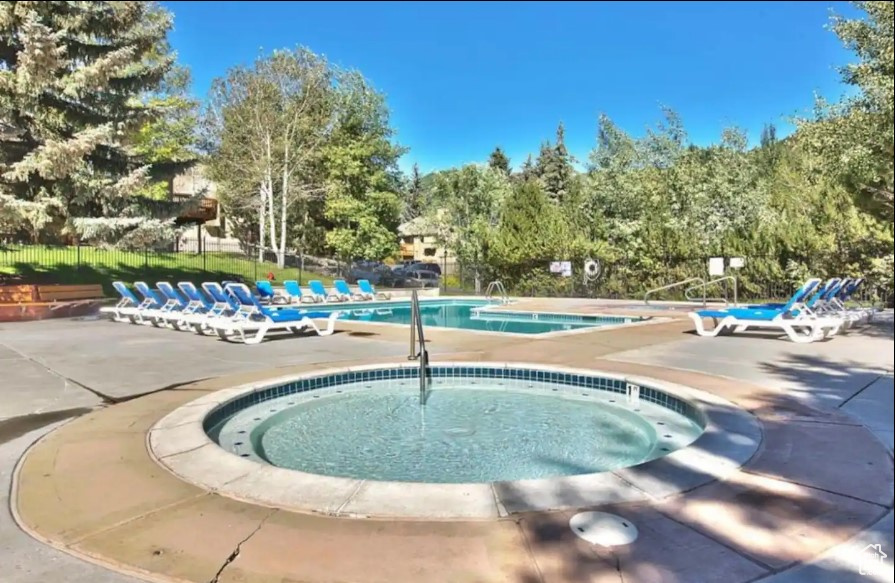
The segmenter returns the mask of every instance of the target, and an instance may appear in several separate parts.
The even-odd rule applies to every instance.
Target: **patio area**
[[[718,458],[718,471],[699,476],[670,465],[662,477],[622,474],[626,485],[647,498],[597,507],[630,520],[641,533],[635,543],[610,549],[593,546],[574,536],[568,524],[573,511],[513,512],[494,520],[365,520],[295,512],[250,503],[185,483],[156,462],[147,449],[147,432],[160,419],[181,405],[223,388],[326,368],[407,361],[408,328],[339,321],[332,337],[285,335],[251,347],[185,333],[86,318],[0,325],[0,361],[4,374],[0,398],[0,480],[13,486],[0,527],[0,546],[10,583],[56,581],[101,583],[137,580],[215,582],[452,582],[669,581],[892,581],[893,521],[893,313],[880,313],[873,324],[823,342],[796,345],[777,334],[753,333],[717,338],[697,338],[685,313],[650,310],[648,314],[668,319],[646,325],[532,339],[432,328],[425,330],[432,361],[527,362],[639,376],[687,386],[719,396],[748,411],[762,428],[759,448],[744,464]],[[593,300],[531,300],[520,300],[518,309],[592,313],[638,313]],[[862,550],[876,544],[889,558],[877,575],[860,574]],[[558,490],[549,494],[560,500],[569,494]]]

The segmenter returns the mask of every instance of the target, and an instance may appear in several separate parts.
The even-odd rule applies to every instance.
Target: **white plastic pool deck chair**
[[[823,339],[838,332],[843,323],[842,318],[819,317],[803,304],[806,298],[820,283],[820,279],[811,279],[802,286],[782,308],[759,307],[745,308],[733,308],[722,310],[698,310],[688,314],[693,322],[698,335],[705,337],[714,337],[723,333],[742,332],[750,328],[769,328],[782,330],[793,342],[808,343]],[[703,318],[711,318],[715,327],[709,329],[704,328]]]
[[[295,280],[285,280],[283,283],[284,292],[291,303],[318,303],[324,300],[319,297],[311,294],[307,294],[302,291],[299,283]]]
[[[156,287],[163,295],[167,301],[166,305],[168,309],[164,311],[160,314],[158,319],[164,322],[169,326],[177,330],[187,329],[189,326],[187,320],[193,316],[199,307],[196,303],[169,282],[157,282]]]
[[[136,323],[136,319],[140,311],[144,309],[143,304],[149,300],[139,300],[123,281],[115,281],[112,286],[121,296],[118,302],[113,306],[101,307],[99,313],[109,315],[114,321]]]
[[[163,318],[167,311],[171,309],[170,303],[164,300],[144,281],[136,281],[133,288],[144,298],[141,303],[139,308],[134,317],[133,322],[137,324],[148,325],[159,327],[163,322]]]
[[[187,305],[180,311],[176,326],[181,329],[190,328],[197,333],[202,334],[210,330],[208,323],[213,318],[225,316],[231,306],[226,302],[216,302],[210,299],[204,294],[191,282],[179,282],[177,286],[181,294],[185,296],[188,301]]]
[[[844,278],[833,291],[825,297],[823,303],[818,310],[820,314],[843,318],[848,325],[865,323],[871,320],[875,310],[861,306],[850,308],[846,304],[864,281],[863,278]]]
[[[361,279],[357,281],[358,291],[359,294],[364,296],[368,300],[380,299],[387,300],[391,299],[391,295],[387,292],[376,291],[376,290],[368,279]]]
[[[297,333],[307,328],[314,330],[319,336],[328,336],[334,332],[335,322],[339,315],[337,311],[329,312],[313,312],[288,308],[276,310],[264,306],[253,297],[248,287],[243,284],[229,284],[225,291],[233,296],[239,303],[239,307],[234,315],[228,318],[214,318],[207,323],[222,339],[229,340],[236,338],[246,344],[259,344],[268,332],[276,330],[283,330]],[[327,326],[321,329],[313,319],[327,319]]]

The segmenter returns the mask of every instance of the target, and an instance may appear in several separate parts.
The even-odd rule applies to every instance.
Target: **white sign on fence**
[[[708,271],[710,276],[724,276],[724,257],[713,257],[709,259]]]
[[[571,277],[572,273],[572,265],[570,261],[554,261],[550,263],[550,272],[559,274],[563,277]]]

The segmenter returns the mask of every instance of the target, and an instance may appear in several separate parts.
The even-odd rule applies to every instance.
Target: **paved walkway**
[[[816,449],[804,456],[801,478],[781,486],[760,464],[740,477],[748,483],[726,484],[737,508],[751,507],[743,492],[754,491],[754,482],[770,479],[780,487],[800,489],[785,507],[761,513],[769,498],[751,500],[757,525],[787,517],[809,529],[807,547],[789,547],[780,552],[739,546],[705,521],[712,502],[725,493],[708,491],[701,502],[658,511],[629,508],[644,531],[658,537],[654,548],[667,549],[669,538],[681,544],[701,540],[696,558],[680,551],[649,556],[635,549],[633,556],[603,556],[569,539],[564,515],[520,520],[492,532],[482,525],[435,531],[418,526],[381,538],[382,523],[370,523],[371,532],[353,534],[375,559],[388,558],[395,541],[420,540],[419,554],[392,561],[403,575],[429,580],[433,563],[457,565],[457,580],[619,580],[613,560],[624,560],[627,581],[695,581],[688,564],[739,564],[726,578],[753,577],[763,569],[785,568],[787,557],[828,546],[805,513],[818,515],[816,506],[795,503],[855,487],[842,481],[846,466],[854,479],[854,460],[872,452],[843,452],[851,455],[833,456],[843,433],[860,429],[850,422],[823,422],[830,415],[853,416],[892,448],[892,320],[868,333],[836,338],[831,343],[796,345],[778,339],[727,337],[701,340],[682,333],[689,326],[676,324],[567,337],[565,340],[496,339],[492,336],[435,330],[430,347],[433,353],[495,360],[536,360],[545,363],[623,369],[629,366],[660,366],[671,381],[679,369],[706,372],[744,381],[763,390],[739,396],[754,411],[762,411],[788,446],[766,453],[763,463],[792,464],[787,454],[800,446]],[[270,342],[255,347],[232,345],[208,338],[92,321],[53,321],[0,327],[0,364],[9,375],[0,390],[0,479],[9,480],[11,466],[30,442],[67,415],[80,415],[84,409],[202,378],[358,359],[399,360],[407,352],[406,329],[339,325],[349,331],[327,338],[311,337]],[[10,524],[8,514],[0,524],[0,555],[11,558],[11,583],[40,581],[131,581],[38,544]],[[269,566],[271,578],[282,563],[299,551],[277,547],[284,516],[246,511],[261,535],[215,580],[241,580],[253,548],[254,560]],[[789,581],[844,581],[857,575],[852,556],[856,542],[832,550],[813,564],[781,574]],[[175,390],[119,405],[80,419],[66,429],[73,430],[108,414],[124,415],[132,407],[163,403],[166,408],[169,394],[184,398],[187,390]],[[223,536],[202,573],[170,573],[191,580],[210,581],[242,538],[234,542]],[[891,478],[874,503],[856,501],[839,526],[860,522],[861,508],[891,507]],[[878,531],[859,536],[857,542],[889,534],[881,543],[892,558],[891,513],[877,526]],[[333,580],[344,554],[321,561],[335,571],[302,572],[304,580]],[[375,580],[363,559],[342,580]],[[162,548],[150,553],[153,568],[179,562]],[[308,524],[317,539],[336,536],[319,518]],[[439,540],[437,557],[423,552],[427,541]],[[445,545],[444,539],[475,541],[477,552],[460,543]],[[133,541],[139,533],[123,538],[119,530],[108,541]],[[799,405],[830,412],[811,417]],[[594,311],[593,304],[577,301],[573,309]],[[398,572],[381,572],[382,580],[396,581]],[[48,473],[52,476],[62,471],[56,460]],[[729,392],[739,391],[743,383],[730,383]],[[531,551],[517,550],[521,540]],[[851,497],[866,500],[867,491]],[[804,529],[792,536],[805,539]]]
[[[818,408],[837,409],[859,421],[883,442],[891,454],[893,450],[893,358],[893,312],[877,315],[875,325],[861,334],[837,338],[835,342],[807,345],[783,344],[736,336],[719,338],[722,342],[707,349],[700,337],[678,342],[671,345],[620,352],[612,355],[614,359],[702,371],[747,380],[789,395]],[[894,580],[892,561],[895,544],[893,512],[889,513],[873,526],[847,542],[830,549],[809,564],[791,569],[770,579],[775,583],[845,583],[890,582]],[[867,574],[860,574],[859,564],[867,548],[880,543],[889,560],[883,568]]]

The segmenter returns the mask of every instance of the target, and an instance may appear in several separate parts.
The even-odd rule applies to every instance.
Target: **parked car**
[[[401,269],[418,268],[428,270],[440,275],[442,274],[441,268],[437,263],[431,262],[424,262],[420,260],[404,260],[392,269]]]
[[[393,270],[395,277],[395,285],[398,287],[423,288],[440,287],[440,276],[435,272],[421,268],[417,265],[409,267],[403,267]]]
[[[346,274],[346,279],[349,283],[354,284],[361,279],[366,279],[376,286],[382,286],[389,287],[395,285],[395,277],[391,269],[383,263],[378,261],[357,261],[351,266]]]
[[[421,262],[414,264],[414,268],[415,267],[423,269],[434,272],[440,276],[442,275],[442,270],[440,266],[436,263],[432,262]]]

